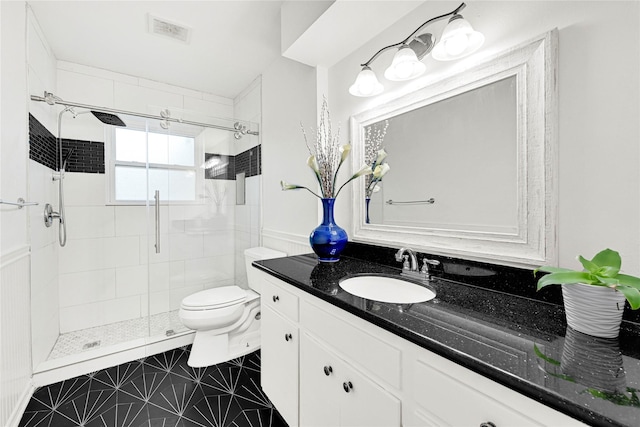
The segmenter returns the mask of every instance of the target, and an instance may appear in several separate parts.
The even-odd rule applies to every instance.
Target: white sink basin
[[[375,301],[400,304],[406,304],[424,302],[432,299],[437,295],[432,290],[420,285],[400,279],[383,276],[358,276],[346,279],[340,282],[339,286],[347,292],[353,295]]]

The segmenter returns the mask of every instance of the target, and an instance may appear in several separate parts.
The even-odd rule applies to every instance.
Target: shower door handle
[[[154,198],[155,200],[155,252],[160,254],[160,199],[159,190],[156,190]]]

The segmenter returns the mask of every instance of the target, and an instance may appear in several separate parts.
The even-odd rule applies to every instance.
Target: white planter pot
[[[567,324],[575,330],[589,335],[606,338],[614,338],[618,336],[626,299],[623,294],[610,288],[577,283],[575,284],[562,284],[562,290]]]

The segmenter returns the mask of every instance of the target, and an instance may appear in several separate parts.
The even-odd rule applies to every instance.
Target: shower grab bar
[[[434,198],[431,198],[427,200],[407,201],[394,201],[390,199],[385,202],[385,203],[389,205],[398,204],[432,204],[436,203]]]
[[[22,209],[22,207],[27,206],[35,206],[39,204],[39,202],[28,202],[26,201],[22,198],[18,198],[16,202],[11,202],[1,199],[0,200],[0,204],[5,204],[9,205],[18,206],[18,209]]]
[[[155,190],[155,197],[154,195],[155,201],[155,251],[157,254],[160,253],[160,201],[159,190]]]

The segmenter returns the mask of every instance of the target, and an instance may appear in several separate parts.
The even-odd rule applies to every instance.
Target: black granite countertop
[[[370,247],[352,243],[337,263],[319,263],[315,255],[311,254],[254,262],[256,267],[294,286],[416,344],[470,369],[546,405],[591,425],[600,426],[640,426],[640,324],[635,313],[626,313],[618,339],[595,338],[570,329],[566,325],[559,287],[548,287],[549,291],[536,292],[533,271],[440,257],[441,265],[429,284],[436,292],[436,299],[419,304],[403,305],[376,302],[354,296],[341,289],[338,284],[341,279],[360,274],[400,275],[402,269],[392,265],[394,250],[386,248],[372,251]]]

